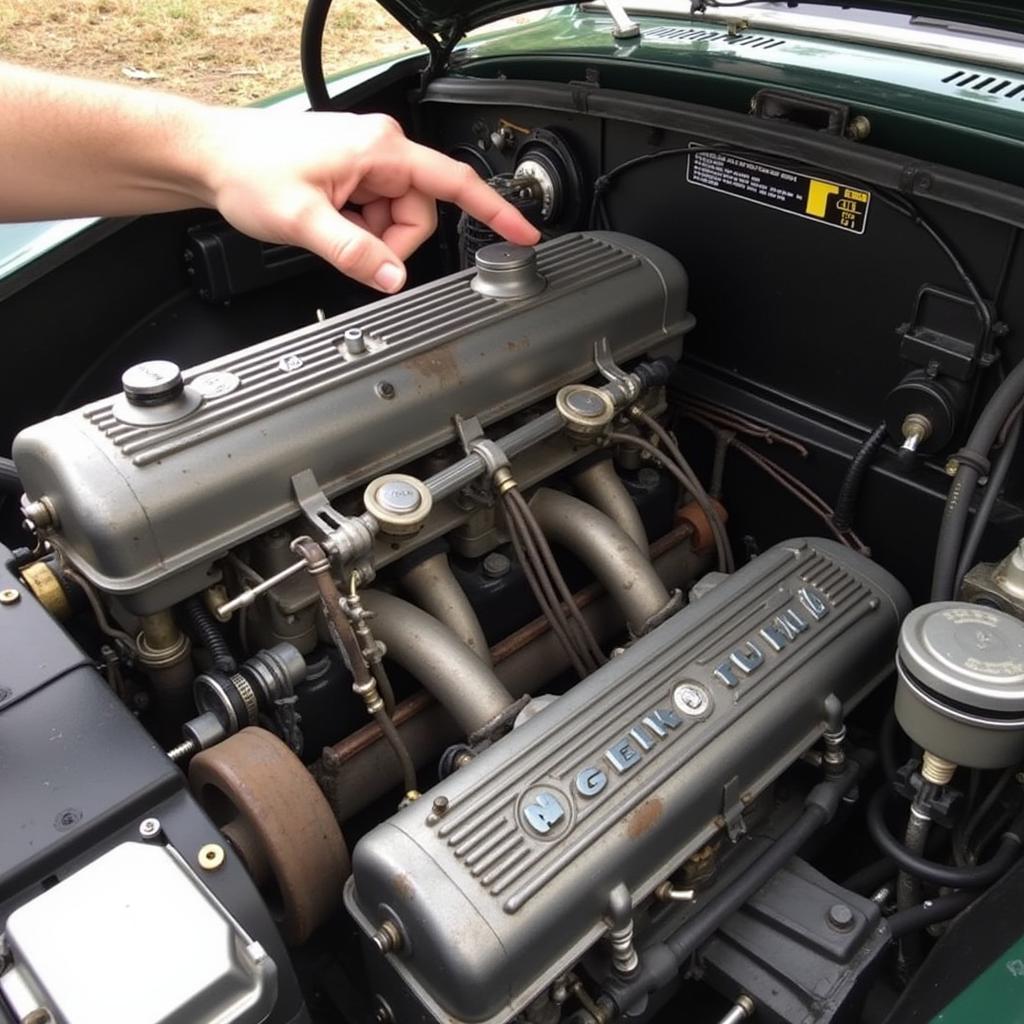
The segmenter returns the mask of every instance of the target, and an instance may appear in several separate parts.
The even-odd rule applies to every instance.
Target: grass
[[[299,40],[305,0],[13,0],[0,0],[0,60],[129,84],[134,87],[168,89],[211,102],[242,104],[300,85]],[[327,73],[417,46],[416,41],[373,0],[336,0],[328,22],[324,48]]]

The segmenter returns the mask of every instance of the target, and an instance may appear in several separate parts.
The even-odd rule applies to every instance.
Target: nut
[[[161,831],[161,823],[156,817],[151,817],[143,820],[139,826],[139,833],[142,838],[149,839],[157,837]]]
[[[203,845],[199,850],[197,858],[200,868],[206,871],[214,871],[220,868],[223,864],[225,860],[225,852],[223,847],[216,843],[212,843]]]
[[[15,588],[5,588],[0,591],[0,605],[12,605],[17,603],[20,599],[20,592]]]

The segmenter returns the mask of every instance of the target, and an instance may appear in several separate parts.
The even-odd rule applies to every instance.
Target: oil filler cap
[[[917,608],[906,617],[901,629],[897,660],[898,678],[896,712],[902,728],[924,748],[955,763],[975,768],[997,768],[1014,764],[1024,753],[1024,623],[1001,611],[966,602],[937,602]]]
[[[528,298],[537,295],[545,289],[547,282],[537,268],[536,251],[531,247],[505,243],[493,243],[478,250],[475,256],[476,274],[470,283],[474,291],[486,296],[502,300],[515,300]]]
[[[194,412],[203,403],[203,395],[193,388],[185,386],[180,369],[175,363],[167,360],[149,360],[132,366],[122,373],[122,394],[114,400],[112,411],[117,419],[128,424],[142,426],[160,426],[175,422]]]

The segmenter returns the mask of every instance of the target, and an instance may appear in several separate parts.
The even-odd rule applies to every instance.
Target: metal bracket
[[[307,520],[316,532],[323,537],[328,548],[343,564],[364,556],[371,550],[374,537],[378,531],[378,523],[368,512],[356,518],[344,516],[331,505],[310,468],[291,476],[291,482],[294,495]]]
[[[723,787],[722,815],[725,822],[728,837],[734,844],[747,833],[746,824],[742,816],[744,808],[740,796],[740,789],[738,776],[733,776]]]
[[[639,396],[641,389],[640,381],[634,375],[625,373],[615,362],[607,337],[602,337],[594,343],[594,363],[598,371],[612,386],[610,390],[617,406],[631,403]]]

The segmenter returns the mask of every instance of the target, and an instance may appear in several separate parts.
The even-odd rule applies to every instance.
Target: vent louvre
[[[1024,81],[968,71],[964,69],[959,69],[945,75],[940,81],[944,84],[991,96],[997,96],[1002,100],[1018,99],[1024,103]]]
[[[696,28],[687,28],[671,26],[657,26],[644,31],[643,38],[645,42],[722,42],[735,47],[746,47],[750,49],[771,49],[784,45],[786,41],[775,37],[745,33],[731,34],[727,32]]]

